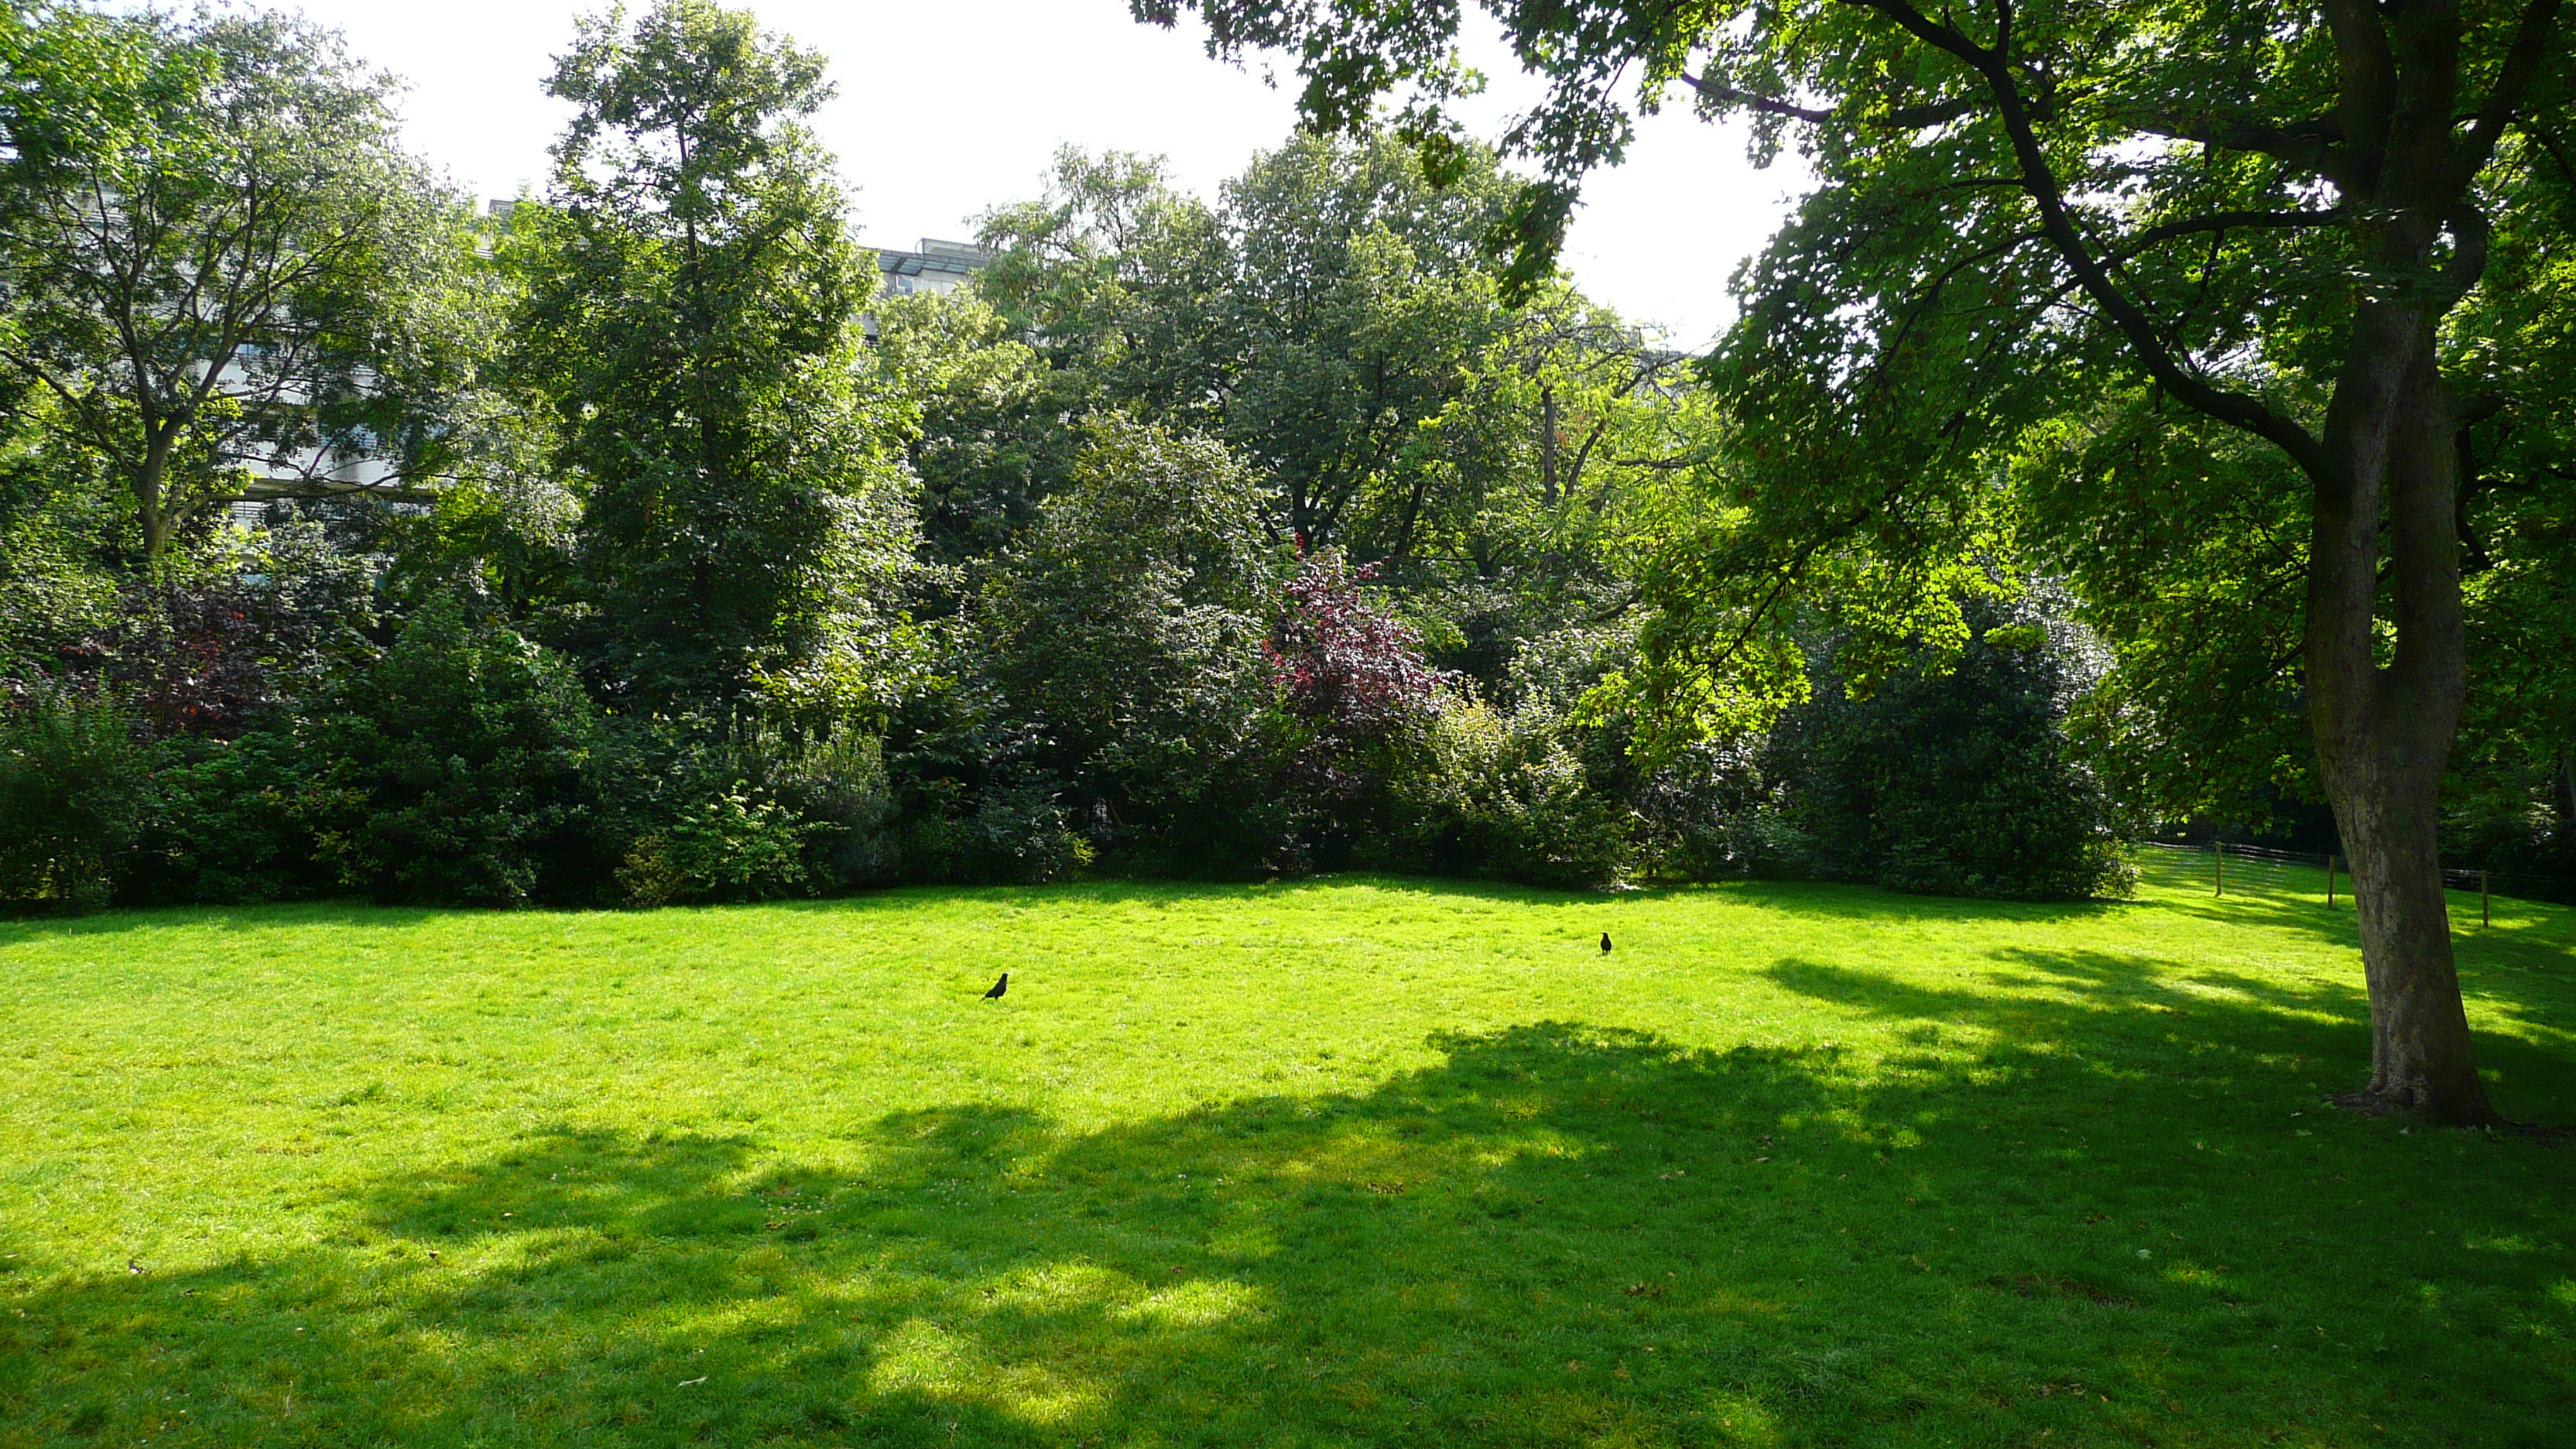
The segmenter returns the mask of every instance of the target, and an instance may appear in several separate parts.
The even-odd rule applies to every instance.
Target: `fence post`
[[[2330,911],[2333,907],[2335,896],[2335,880],[2337,857],[2329,852],[2326,864],[2326,906]]]
[[[2489,887],[2489,879],[2490,873],[2485,867],[2480,870],[2481,888],[2481,904],[2482,928],[2491,925],[2491,909]]]
[[[2215,895],[2221,898],[2224,894],[2224,842],[2213,840],[2215,879]]]

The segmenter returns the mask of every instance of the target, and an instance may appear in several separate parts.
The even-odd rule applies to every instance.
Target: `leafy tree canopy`
[[[518,337],[520,374],[554,405],[562,462],[584,503],[576,546],[592,612],[575,632],[582,651],[639,704],[726,710],[763,674],[798,669],[830,645],[859,585],[880,574],[904,541],[886,426],[854,384],[859,314],[874,277],[847,236],[831,162],[803,123],[829,95],[819,56],[759,31],[751,15],[698,0],[666,0],[628,29],[620,15],[586,22],[548,87],[579,110],[559,145],[552,199],[527,240],[528,293]]]
[[[52,403],[44,418],[59,446],[84,453],[127,494],[146,559],[240,492],[246,469],[317,490],[405,483],[447,466],[447,418],[471,380],[470,238],[462,208],[397,147],[388,78],[361,71],[330,33],[279,15],[111,15],[47,4],[0,14],[0,283],[14,315],[0,334],[0,363]]]

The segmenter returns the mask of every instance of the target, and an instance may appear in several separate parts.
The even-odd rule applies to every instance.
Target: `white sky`
[[[1198,35],[1136,25],[1122,0],[751,0],[763,24],[827,55],[840,95],[817,120],[855,197],[858,235],[867,243],[908,248],[922,235],[970,239],[972,217],[990,205],[1034,195],[1058,144],[1167,155],[1180,183],[1208,198],[1255,153],[1282,141],[1294,121],[1291,91],[1206,58]],[[1580,286],[1635,320],[1662,324],[1678,346],[1704,345],[1733,314],[1724,286],[1736,263],[1766,240],[1802,173],[1790,162],[1766,173],[1749,167],[1741,136],[1671,112],[1650,122],[1625,167],[1595,177],[1571,233],[1567,260]],[[605,7],[571,0],[287,0],[315,20],[345,32],[357,56],[410,81],[403,107],[410,145],[478,196],[512,196],[525,184],[540,189],[565,110],[540,92],[553,55],[568,47],[575,15]],[[1531,92],[1524,77],[1496,73],[1488,121]],[[1508,62],[1495,39],[1476,58],[1492,73]]]

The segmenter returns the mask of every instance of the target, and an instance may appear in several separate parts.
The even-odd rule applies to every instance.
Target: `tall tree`
[[[1455,396],[1467,365],[1503,317],[1479,243],[1494,224],[1505,188],[1485,150],[1461,149],[1443,190],[1408,146],[1302,137],[1256,157],[1213,210],[1171,190],[1156,161],[1061,154],[1046,198],[990,213],[982,236],[1002,255],[978,284],[1006,316],[1040,337],[1058,367],[1087,373],[1101,400],[1216,436],[1271,473],[1280,490],[1275,525],[1314,545],[1346,540],[1368,554],[1405,551],[1411,532],[1403,518],[1419,512],[1418,430]]]
[[[1512,565],[1534,566],[1561,583],[1575,558],[1596,554],[1606,523],[1642,492],[1661,491],[1649,480],[1686,470],[1709,450],[1702,395],[1691,359],[1558,280],[1544,285],[1521,307],[1500,311],[1463,367],[1447,406],[1416,445],[1416,456],[1458,477],[1446,496],[1417,470],[1400,508],[1391,559],[1403,559],[1414,547],[1463,556],[1481,572]]]
[[[55,434],[93,457],[129,496],[147,559],[240,491],[246,469],[317,488],[396,485],[440,466],[439,406],[461,382],[454,353],[419,335],[423,300],[445,294],[471,250],[462,208],[397,148],[389,78],[362,73],[329,32],[277,15],[107,15],[43,4],[0,11],[0,282],[15,320],[0,336],[0,364],[50,393]]]
[[[1747,541],[1727,569],[1699,569],[1707,623],[1748,639],[1811,565],[1856,542],[1891,556],[1954,549],[2001,457],[2030,428],[2136,382],[2168,416],[2192,413],[2260,442],[2294,470],[2307,495],[2298,670],[2322,783],[2354,866],[2373,1026],[2373,1070],[2355,1104],[2451,1122],[2491,1121],[2455,973],[2437,853],[2437,795],[2462,711],[2468,648],[2460,572],[2458,436],[2506,396],[2478,359],[2445,349],[2443,321],[2484,275],[2498,211],[2522,204],[2512,177],[2565,149],[2572,77],[2559,0],[2328,0],[2317,8],[2275,0],[1979,0],[1929,12],[1906,0],[1485,1],[1550,93],[1505,139],[1544,173],[1514,209],[1522,279],[1547,263],[1587,171],[1621,156],[1634,116],[1684,86],[1705,115],[1750,114],[1766,149],[1793,127],[1822,184],[1747,277],[1748,310],[1719,359],[1755,481]],[[1410,87],[1404,124],[1437,139],[1459,84],[1456,0],[1196,0],[1219,51],[1277,45],[1298,53],[1308,116],[1332,126],[1364,122],[1382,92]],[[2128,500],[2110,480],[2063,495],[2068,507],[2114,517]],[[1140,17],[1170,24],[1180,0],[1136,0]],[[1726,668],[1729,649],[1700,647],[1700,666]]]
[[[925,291],[877,303],[878,344],[870,357],[880,383],[918,411],[908,453],[921,493],[923,553],[937,563],[951,565],[1000,551],[1034,520],[1039,503],[1066,481],[1082,439],[1065,423],[1100,402],[1100,387],[1079,366],[1055,366],[973,288],[943,294]]]
[[[1067,146],[1058,151],[1042,197],[993,209],[982,218],[978,238],[997,254],[976,287],[1020,333],[1042,338],[1069,404],[1146,406],[1173,423],[1204,428],[1222,413],[1232,352],[1216,313],[1232,272],[1232,252],[1217,214],[1202,201],[1173,187],[1164,160],[1111,151],[1093,156]]]
[[[551,207],[535,230],[518,358],[558,412],[561,460],[584,498],[577,547],[594,611],[580,641],[606,682],[648,707],[731,710],[761,674],[796,667],[828,643],[853,589],[906,542],[886,428],[853,385],[860,311],[875,273],[849,239],[832,163],[804,122],[830,95],[820,55],[759,30],[751,14],[697,0],[664,0],[628,29],[621,11],[585,21],[547,88],[578,109],[555,154]]]
[[[1113,414],[1090,422],[1068,486],[1046,501],[1023,546],[998,561],[976,611],[993,670],[1019,716],[1039,723],[1045,757],[1069,782],[1079,805],[1097,807],[1125,833],[1143,827],[1207,841],[1260,818],[1272,804],[1247,776],[1259,757],[1260,721],[1273,696],[1262,639],[1287,554],[1263,536],[1260,479],[1216,441],[1183,437]]]
[[[1357,144],[1304,136],[1260,157],[1225,188],[1223,213],[1235,260],[1221,313],[1235,354],[1221,435],[1277,478],[1288,528],[1312,547],[1346,540],[1373,557],[1405,543],[1402,516],[1418,468],[1411,444],[1457,392],[1464,370],[1504,319],[1479,245],[1493,225],[1504,186],[1487,151],[1463,151],[1442,189],[1412,149],[1383,139]]]

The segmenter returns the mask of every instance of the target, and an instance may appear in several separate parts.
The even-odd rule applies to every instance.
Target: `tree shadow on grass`
[[[2366,1023],[2367,999],[2356,967],[2350,980],[2320,980],[2306,974],[2269,977],[2233,967],[2181,966],[2108,951],[2080,949],[2003,948],[1990,953],[1991,958],[2014,969],[2021,980],[2076,994],[2082,1000],[2112,1010],[2143,1006],[2187,1013],[2219,992],[2283,1013],[2319,1016]],[[2260,1031],[2268,1028],[2274,1018],[2257,1015],[2244,1023]]]
[[[2005,969],[1981,974],[1976,986],[1947,990],[1791,957],[1764,973],[1775,983],[1805,996],[1882,1018],[1905,1018],[1982,1028],[2006,1040],[2053,1040],[2069,1007],[2095,1012],[2092,1055],[2152,1072],[2180,1046],[2202,1055],[2214,1050],[2304,1064],[2322,1091],[2342,1091],[2367,1078],[2370,1062],[2369,1005],[2357,967],[2349,980],[2322,980],[2308,974],[2268,977],[2232,967],[2186,967],[2103,951],[2006,948],[1989,953]],[[2470,971],[2468,984],[2491,1019],[2478,1035],[2481,1068],[2499,1105],[2511,1116],[2552,1124],[2576,1120],[2576,1032],[2568,1028],[2570,996],[2553,982],[2538,983]]]
[[[408,929],[454,914],[502,914],[429,907],[379,906],[356,900],[326,900],[239,906],[200,906],[121,908],[80,915],[62,914],[0,920],[0,949],[43,942],[95,939],[114,946],[135,932],[176,927],[272,931],[284,926],[380,931]]]
[[[2279,878],[2246,887],[2233,886],[2224,897],[2213,893],[2207,878],[2192,878],[2167,869],[2151,877],[2165,892],[2138,903],[2142,906],[2182,917],[2216,923],[2284,929],[2358,949],[2357,924],[2348,876],[2341,885],[2336,906],[2325,905],[2323,871],[2297,867],[2277,872]],[[2477,894],[2453,890],[2447,894],[2455,945],[2463,959],[2512,970],[2563,970],[2576,965],[2576,909],[2544,902],[2498,897],[2495,924],[2480,924]]]
[[[2177,1016],[2191,1016],[2218,993],[2267,1008],[2272,1015],[2254,1019],[2260,1033],[2286,1014],[2334,1024],[2343,1066],[2353,1083],[2366,1078],[2369,1066],[2369,1000],[2356,957],[2347,978],[2322,980],[2310,974],[2268,977],[2243,969],[2220,967],[2177,969],[2107,952],[2015,949],[1993,953],[2052,986],[2113,1007],[2144,1004]],[[2576,1086],[2563,1069],[2576,1050],[2576,992],[2564,978],[2497,968],[2495,946],[2463,944],[2459,954],[2464,988],[2485,1020],[2476,1034],[2481,1071],[2489,1078],[2491,1092],[2510,1114],[2555,1123],[2576,1120]],[[2222,1013],[2221,1020],[2241,1019],[2241,1013]]]
[[[1995,920],[2058,921],[2122,909],[2119,902],[2028,903],[1901,895],[1869,886],[1787,881],[1734,881],[1705,886],[1665,886],[1613,892],[1561,889],[1482,880],[1366,873],[1342,873],[1267,882],[1080,880],[1035,885],[899,886],[829,897],[765,902],[755,909],[814,917],[908,914],[926,900],[975,902],[1027,909],[1049,909],[1071,902],[1166,907],[1208,901],[1237,905],[1269,899],[1289,904],[1346,895],[1354,885],[1413,899],[1468,899],[1512,906],[1562,906],[1611,910],[1692,897],[1736,899],[1798,917],[1848,921]],[[380,906],[356,900],[331,899],[244,906],[184,906],[112,910],[94,914],[0,918],[0,948],[48,939],[115,936],[167,926],[271,931],[285,925],[396,930],[448,918],[503,918],[523,913],[467,907]],[[541,908],[537,913],[579,918],[689,916],[745,909],[726,905],[684,905],[643,912]]]
[[[1799,918],[1859,922],[2019,922],[2046,923],[2098,919],[2130,908],[2130,902],[2108,900],[2022,901],[1907,894],[1868,885],[1809,881],[1741,880],[1703,888],[1725,899],[1738,900]]]
[[[2555,1207],[2576,1184],[2576,1152],[2315,1113],[2301,1063],[2347,1063],[2357,1048],[2347,1002],[2328,992],[2186,1002],[2179,1020],[2116,959],[2022,953],[2014,963],[2064,989],[2018,996],[1934,989],[1814,963],[1782,962],[1779,985],[1898,1026],[1912,1049],[1875,1061],[1841,1049],[1693,1051],[1638,1033],[1556,1022],[1446,1039],[1441,1063],[1350,1095],[1264,1098],[1088,1133],[992,1104],[852,1118],[843,1157],[783,1158],[753,1137],[536,1129],[501,1153],[365,1184],[328,1213],[333,1229],[300,1251],[186,1272],[63,1276],[12,1296],[0,1326],[0,1444],[203,1444],[1600,1445],[2260,1442],[2555,1444],[2576,1404],[2571,1254]]]

